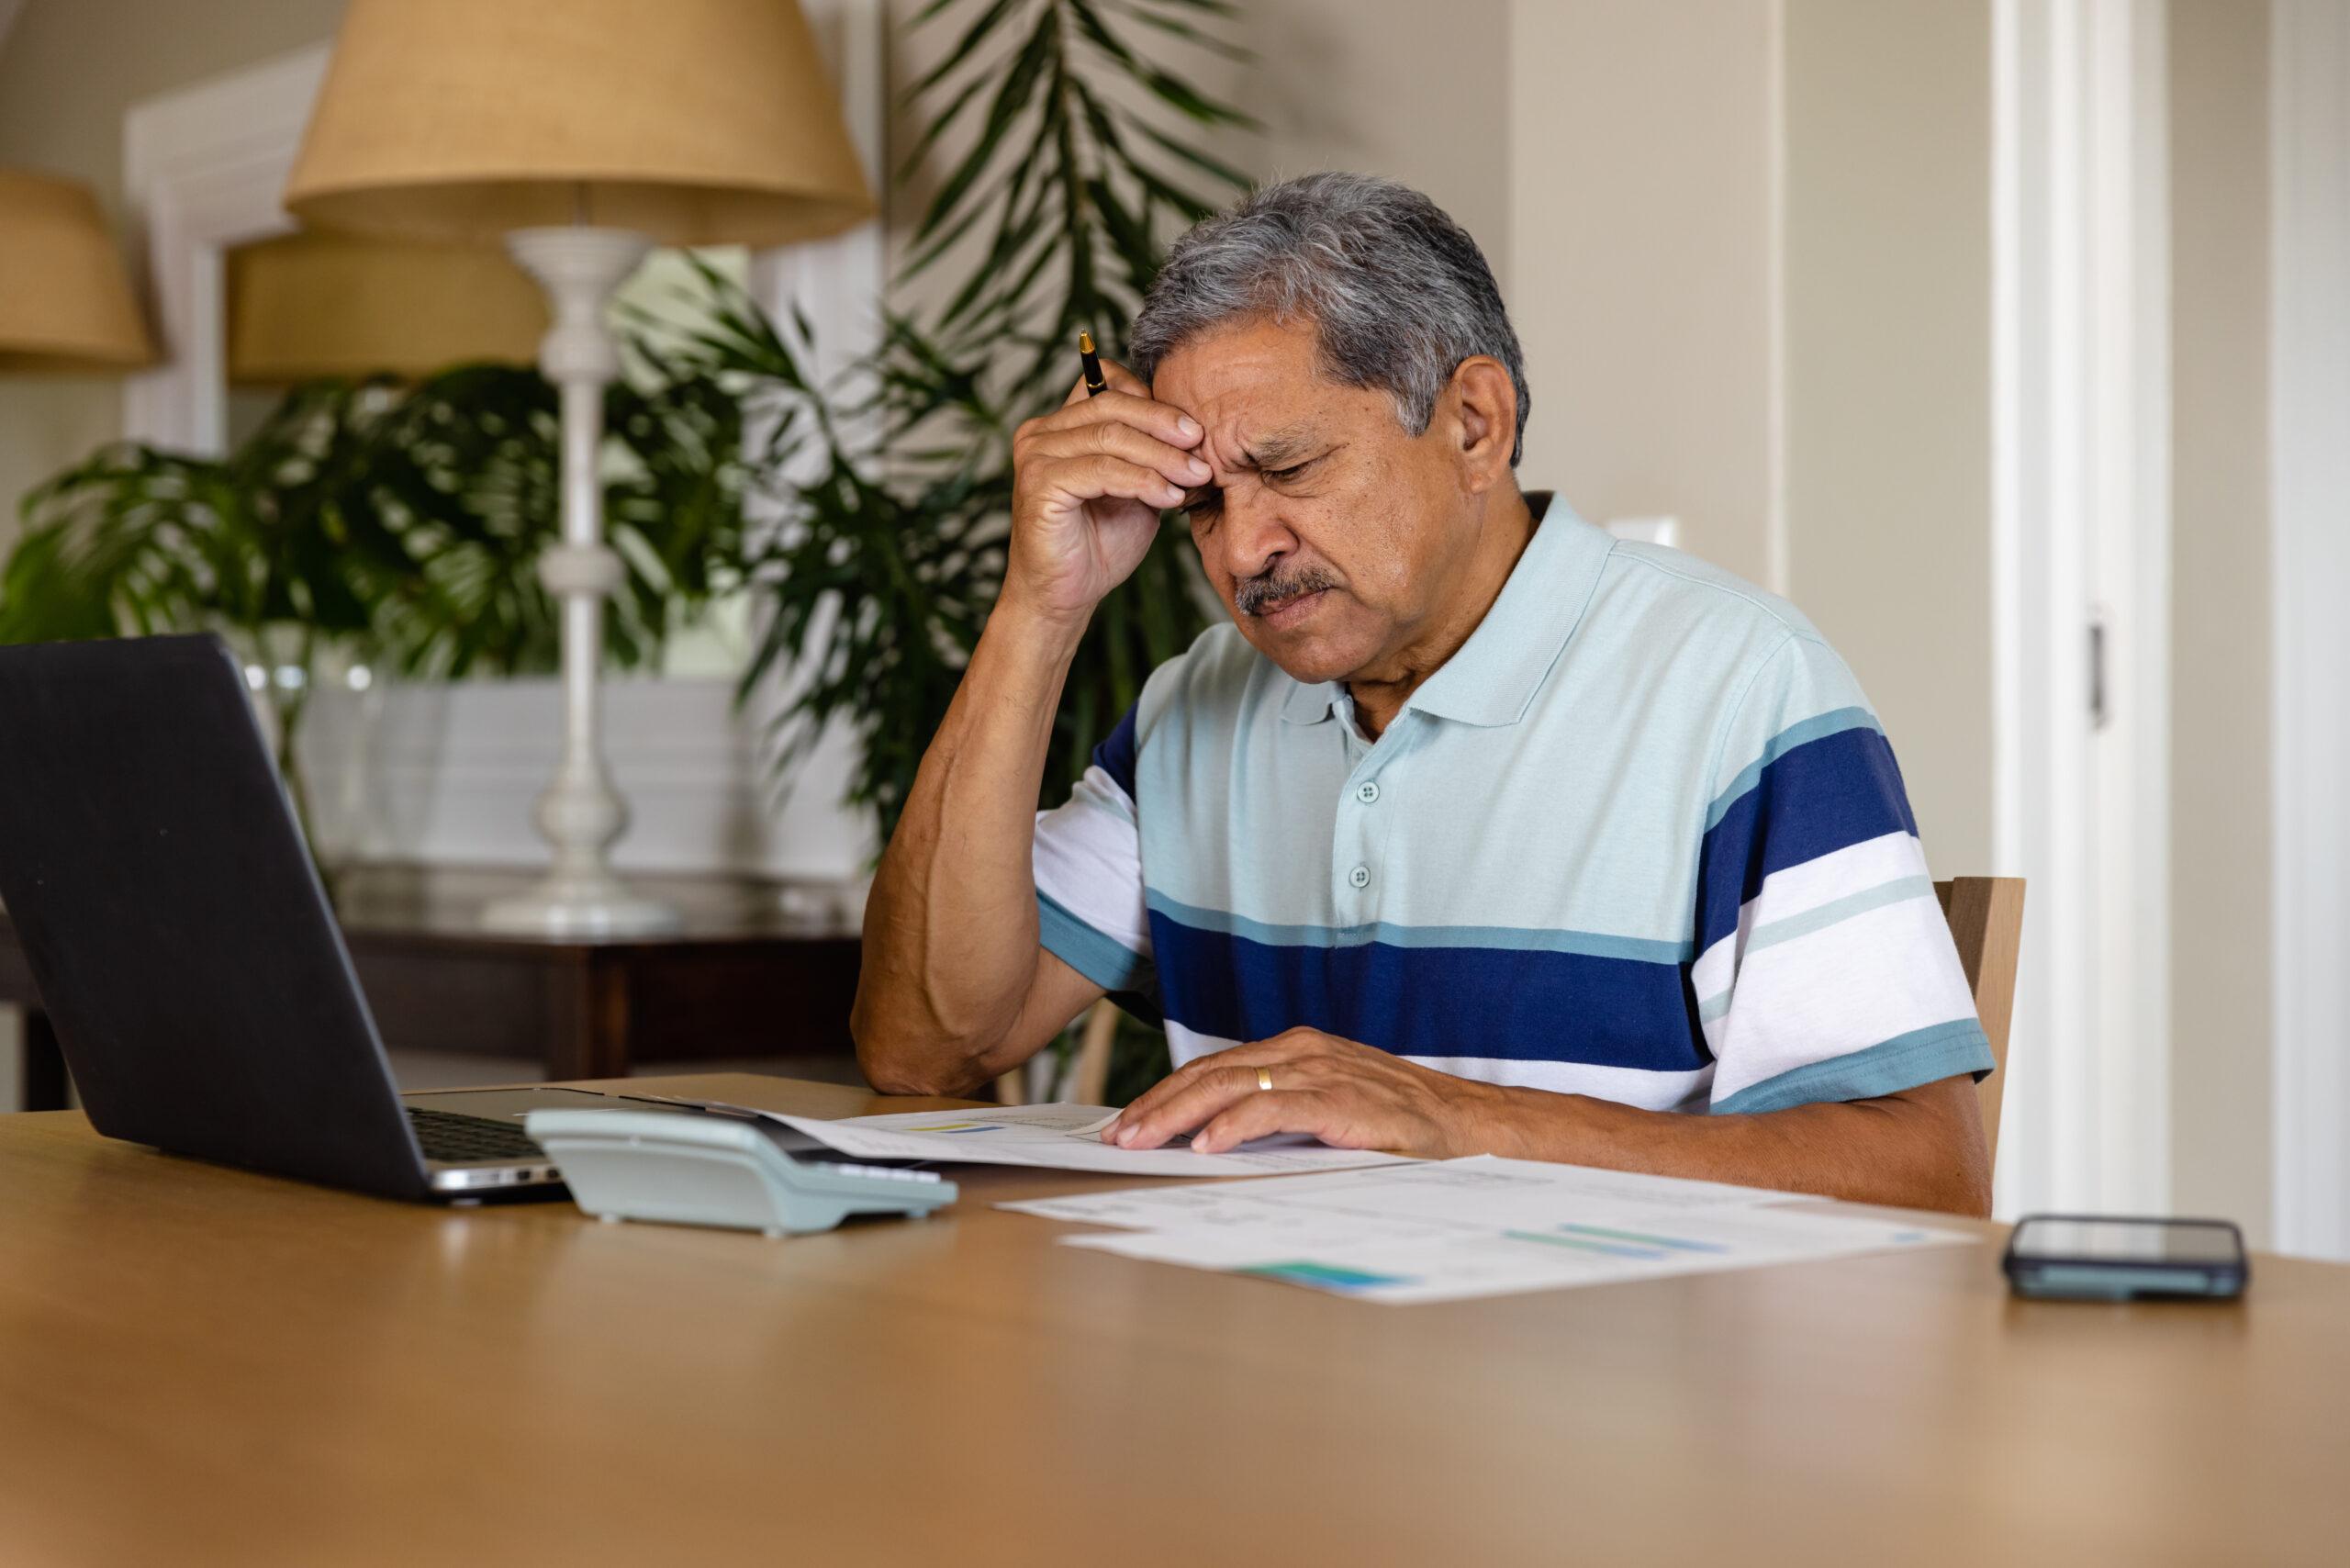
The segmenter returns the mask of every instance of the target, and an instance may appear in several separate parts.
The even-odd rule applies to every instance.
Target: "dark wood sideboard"
[[[799,889],[733,879],[643,879],[642,884],[679,905],[685,927],[670,936],[610,940],[515,937],[480,932],[474,922],[483,899],[523,882],[520,872],[371,866],[348,873],[338,882],[338,909],[355,969],[387,1047],[538,1060],[549,1080],[622,1077],[650,1063],[772,1060],[777,1071],[823,1079],[855,1079],[848,1018],[858,971],[859,942],[849,915],[825,889]],[[25,1009],[22,1108],[62,1108],[68,1079],[55,1036],[8,917],[0,910],[0,1003]]]

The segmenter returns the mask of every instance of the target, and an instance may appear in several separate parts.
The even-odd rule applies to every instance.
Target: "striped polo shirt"
[[[1676,551],[1617,540],[1536,496],[1539,526],[1486,617],[1461,648],[1421,685],[1375,743],[1363,737],[1344,684],[1300,684],[1222,623],[1156,671],[1062,806],[1038,815],[1035,861],[1043,945],[1136,1011],[1163,1018],[1176,1063],[1303,1025],[1466,1078],[1599,1097],[1644,1108],[1740,1113],[1882,1095],[1992,1064],[1886,737],[1846,665],[1792,606]]]

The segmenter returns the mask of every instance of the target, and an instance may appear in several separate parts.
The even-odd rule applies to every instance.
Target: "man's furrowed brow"
[[[1269,433],[1248,443],[1243,451],[1243,466],[1258,471],[1276,470],[1292,465],[1311,454],[1318,439],[1318,432],[1311,425],[1296,425]]]

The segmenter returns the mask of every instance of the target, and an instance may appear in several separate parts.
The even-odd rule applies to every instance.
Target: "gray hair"
[[[1129,350],[1136,372],[1147,381],[1166,356],[1204,330],[1252,315],[1315,322],[1324,370],[1345,384],[1389,392],[1402,424],[1415,435],[1426,432],[1440,393],[1464,359],[1483,353],[1505,364],[1516,393],[1516,425],[1511,463],[1519,462],[1530,401],[1520,346],[1487,262],[1471,236],[1423,194],[1393,180],[1346,173],[1320,173],[1260,187],[1226,211],[1197,223],[1173,244],[1134,322]]]

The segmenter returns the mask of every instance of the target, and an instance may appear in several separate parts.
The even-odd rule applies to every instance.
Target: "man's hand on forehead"
[[[999,602],[1035,610],[1051,622],[1078,622],[1139,563],[1158,526],[1160,512],[1181,504],[1188,487],[1210,482],[1214,469],[1195,453],[1204,435],[1200,421],[1150,396],[1150,387],[1125,367],[1104,359],[1105,389],[1094,395],[1080,381],[1058,409],[1024,423],[1013,435],[1013,522],[1004,593]]]

